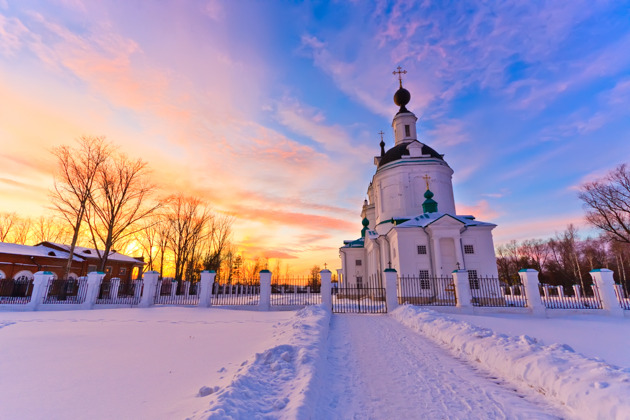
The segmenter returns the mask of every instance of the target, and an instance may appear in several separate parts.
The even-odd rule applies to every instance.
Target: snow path
[[[330,327],[327,360],[327,371],[323,378],[323,388],[315,418],[338,419],[378,419],[399,418],[464,419],[558,419],[557,409],[548,405],[535,395],[524,396],[495,378],[489,377],[471,367],[420,335],[388,316],[352,315],[334,315]]]

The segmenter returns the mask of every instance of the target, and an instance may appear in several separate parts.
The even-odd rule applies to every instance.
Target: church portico
[[[367,197],[362,208],[363,228],[361,238],[354,241],[345,241],[340,251],[342,258],[342,273],[348,284],[355,283],[357,277],[377,277],[388,267],[394,268],[399,275],[424,278],[449,277],[454,270],[467,270],[470,278],[474,279],[478,276],[498,276],[492,235],[495,224],[478,221],[470,215],[457,215],[453,191],[452,178],[454,173],[442,155],[417,139],[416,116],[406,108],[411,98],[410,93],[402,87],[402,81],[399,77],[400,87],[394,96],[394,101],[400,108],[393,121],[394,146],[386,150],[382,131],[380,144],[381,154],[373,159],[377,169],[367,190]],[[358,270],[350,261],[362,259],[362,269]],[[398,75],[405,74],[399,70]]]

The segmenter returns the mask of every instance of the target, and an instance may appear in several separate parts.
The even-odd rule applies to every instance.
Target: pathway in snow
[[[328,344],[327,366],[321,397],[316,418],[337,419],[508,419],[560,419],[557,409],[546,404],[540,396],[531,393],[526,396],[498,380],[488,376],[462,361],[452,356],[443,349],[388,316],[350,315],[333,315]]]

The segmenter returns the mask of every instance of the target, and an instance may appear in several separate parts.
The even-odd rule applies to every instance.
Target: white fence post
[[[386,299],[387,311],[390,312],[394,310],[399,306],[398,302],[397,271],[392,268],[386,268],[383,273],[384,273],[385,289]]]
[[[623,309],[617,299],[614,287],[613,271],[608,269],[602,268],[604,269],[596,269],[589,272],[594,281],[598,290],[601,300],[603,309],[608,311],[611,316],[615,316],[624,317]]]
[[[159,274],[157,271],[149,271],[144,273],[143,280],[143,291],[139,305],[139,307],[149,307],[154,305],[156,290]]]
[[[212,293],[211,295],[212,289],[216,275],[216,271],[212,270],[211,271],[205,270],[201,272],[199,298],[199,302],[198,306],[203,307],[210,307],[212,304],[211,299]]]
[[[112,278],[110,281],[110,294],[109,298],[113,300],[117,298],[118,298],[119,291],[120,285],[120,278]]]
[[[48,271],[39,271],[34,274],[33,284],[33,288],[30,301],[25,307],[26,309],[33,310],[37,310],[39,305],[43,303],[49,280],[54,277],[52,272]]]
[[[85,296],[85,301],[81,305],[80,309],[93,309],[95,303],[98,296],[100,290],[100,286],[103,279],[105,277],[105,273],[95,271],[88,273],[86,285],[87,288]],[[82,293],[80,289],[78,293]]]
[[[469,277],[468,271],[460,269],[452,272],[455,289],[456,297],[456,307],[460,308],[460,311],[467,313],[472,313],[473,311],[471,302],[472,300],[472,293],[470,288]]]
[[[191,281],[186,281],[182,283],[183,287],[183,295],[188,296],[190,292]]]
[[[171,283],[170,295],[171,297],[175,297],[176,295],[178,283],[177,282],[174,278],[170,283]]]
[[[582,296],[581,286],[577,284],[572,285],[576,299],[580,300]]]
[[[271,286],[271,279],[272,275],[271,271],[267,270],[261,270],[259,276],[260,274],[260,291],[259,310],[268,311],[270,310]]]
[[[322,304],[326,310],[332,310],[332,306],[331,283],[331,276],[332,274],[330,270],[326,269],[320,271],[321,283],[321,294]]]
[[[542,302],[539,288],[538,271],[531,269],[521,269],[519,272],[520,279],[525,289],[525,294],[527,302],[527,306],[531,309],[533,315],[544,316],[546,313],[546,309]]]

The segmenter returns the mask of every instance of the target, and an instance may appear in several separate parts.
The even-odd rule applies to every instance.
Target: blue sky
[[[399,64],[408,71],[404,84],[413,96],[408,108],[419,116],[418,138],[441,153],[453,169],[457,210],[497,224],[495,242],[554,235],[569,223],[582,224],[583,211],[575,187],[628,160],[630,145],[630,3],[594,1],[552,2],[400,2],[116,1],[0,1],[0,95],[5,98],[0,105],[0,210],[36,215],[46,212],[46,191],[51,181],[50,149],[84,134],[105,135],[129,154],[147,159],[163,192],[185,191],[208,199],[216,210],[236,215],[236,237],[247,254],[289,258],[294,265],[337,264],[337,249],[342,240],[356,237],[361,227],[358,213],[374,168],[372,159],[378,153],[379,131],[384,130],[387,147],[392,145],[391,120],[397,109],[391,100],[398,84],[392,72]]]

